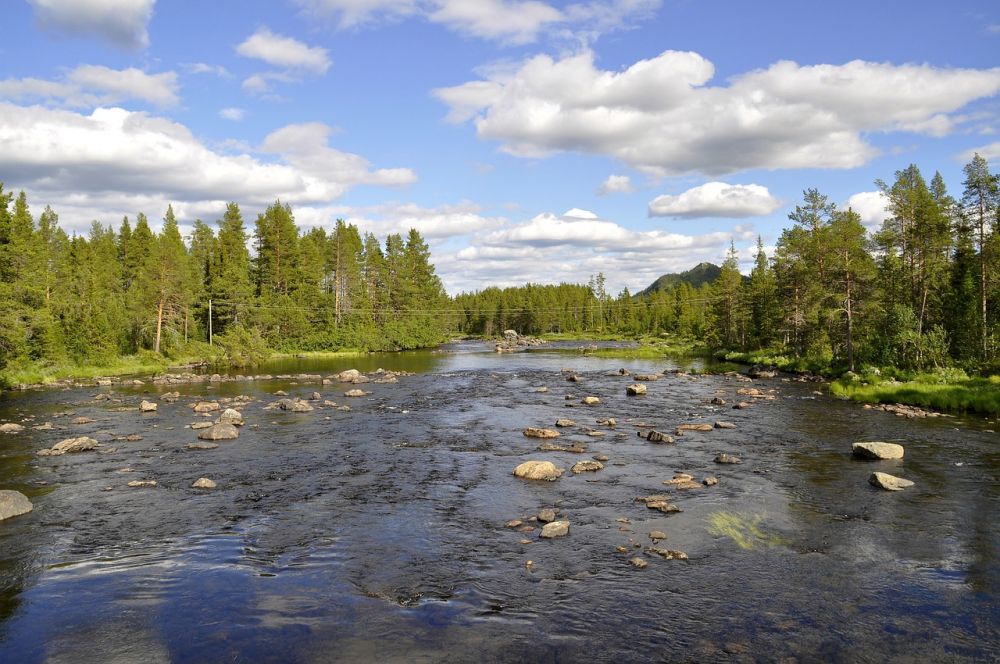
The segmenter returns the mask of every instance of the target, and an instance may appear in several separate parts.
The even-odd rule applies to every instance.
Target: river
[[[267,371],[332,373],[351,368],[417,371],[390,384],[364,383],[365,398],[344,398],[349,387],[284,380],[76,389],[4,394],[0,399],[0,420],[29,424],[23,433],[0,436],[0,489],[20,489],[35,503],[32,513],[0,522],[0,662],[640,662],[655,661],[900,662],[997,661],[1000,657],[1000,449],[991,421],[975,418],[906,419],[823,396],[821,386],[778,378],[746,383],[733,376],[662,375],[643,396],[625,396],[633,378],[610,374],[619,369],[651,374],[679,368],[667,361],[604,359],[551,350],[499,355],[478,343],[427,351],[324,361],[290,360]],[[240,437],[210,450],[192,450],[195,400],[250,396]],[[568,536],[547,540],[505,524],[528,519],[545,507],[571,523]],[[306,399],[315,390],[351,411],[321,406],[306,414],[263,409],[279,389]],[[555,443],[586,446],[586,453],[535,451],[540,441],[521,435],[525,427],[552,427],[557,418],[575,420]],[[852,441],[895,441],[907,449],[902,461],[861,462],[850,458]],[[554,483],[521,480],[511,470],[526,459],[549,459],[568,471]],[[652,444],[635,433],[723,420],[736,428],[684,433],[672,444]],[[83,434],[101,441],[101,450],[39,458],[34,451]],[[903,492],[879,491],[866,482],[874,469],[915,481]],[[681,490],[662,484],[677,472],[719,479],[718,485]],[[635,497],[663,493],[684,511],[669,515],[648,508]],[[654,529],[667,534],[655,547],[686,552],[688,560],[667,560],[647,550]],[[133,407],[176,388],[183,398],[139,414]],[[569,466],[596,455],[607,455],[603,470],[573,475]],[[738,466],[713,463],[720,451],[741,457]],[[210,491],[190,488],[203,475],[219,483]],[[773,399],[737,396],[749,385]],[[128,488],[135,479],[157,481],[156,488]],[[38,432],[29,426],[48,421],[58,429]],[[740,398],[755,402],[744,410],[730,408]],[[598,396],[601,404],[585,407],[583,396]],[[582,381],[566,382],[570,367]],[[615,417],[614,428],[596,421]]]

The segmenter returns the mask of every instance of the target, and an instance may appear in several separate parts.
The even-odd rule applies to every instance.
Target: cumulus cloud
[[[190,73],[195,74],[205,74],[214,75],[223,78],[227,78],[231,75],[227,68],[221,65],[215,65],[200,62],[196,63],[191,63],[184,65],[185,69]]]
[[[889,202],[885,195],[880,191],[858,192],[848,198],[846,206],[858,213],[862,222],[868,229],[873,230],[880,228],[884,220],[890,216],[886,208]]]
[[[227,107],[219,110],[219,115],[221,118],[237,122],[243,120],[246,115],[245,109],[234,107]]]
[[[92,35],[106,40],[122,48],[132,50],[147,47],[149,42],[147,27],[152,16],[155,0],[27,0],[34,10],[37,22],[43,28],[66,36]]]
[[[865,138],[867,132],[911,132],[939,135],[950,130],[954,118],[949,115],[973,101],[1000,92],[1000,68],[977,70],[853,61],[845,64],[802,66],[788,60],[734,77],[725,84],[712,85],[714,65],[698,53],[669,51],[616,72],[597,68],[590,50],[558,59],[543,54],[528,59],[515,69],[487,72],[482,79],[433,91],[449,108],[449,122],[473,121],[479,138],[501,142],[503,151],[519,156],[542,157],[562,150],[607,155],[656,176],[696,173],[719,175],[757,168],[856,168],[879,153]]]
[[[330,68],[331,62],[327,50],[320,47],[311,47],[293,38],[275,34],[266,27],[262,27],[235,48],[237,53],[242,56],[261,60],[271,65],[288,69],[323,74]]]
[[[675,195],[660,195],[649,203],[649,216],[683,218],[688,219],[710,217],[739,218],[769,215],[782,205],[781,201],[772,195],[766,187],[754,184],[746,185],[733,185],[722,182],[709,182]]]
[[[292,125],[273,132],[265,140],[261,153],[271,156],[268,160],[251,153],[226,154],[205,146],[185,126],[166,119],[119,108],[99,108],[88,115],[67,111],[0,103],[0,172],[9,174],[7,186],[29,190],[38,199],[59,208],[69,200],[76,208],[86,208],[88,199],[109,202],[142,195],[191,204],[231,200],[250,205],[264,205],[279,197],[293,205],[331,202],[355,186],[363,184],[393,186],[415,181],[415,175],[408,169],[374,169],[359,155],[339,151],[327,145],[330,129],[324,125]],[[132,207],[118,208],[118,215]]]
[[[587,42],[608,31],[628,26],[632,21],[646,16],[661,5],[661,0],[594,0],[569,4],[561,9],[552,3],[539,0],[294,0],[310,15],[333,20],[339,28],[354,28],[363,24],[417,17],[440,24],[463,35],[509,43],[520,44],[536,41],[543,32],[553,37],[568,37],[574,40]]]
[[[597,189],[597,195],[602,196],[614,193],[630,193],[635,190],[630,178],[625,175],[610,175]]]
[[[989,161],[1000,161],[1000,140],[993,143],[970,149],[962,153],[957,156],[958,160],[964,164],[970,162],[976,154],[978,154]]]
[[[27,102],[40,102],[77,108],[119,104],[128,100],[145,102],[162,107],[174,106],[179,102],[177,75],[173,72],[150,74],[134,68],[118,70],[98,65],[81,65],[65,73],[61,80],[53,81],[34,78],[12,78],[0,80],[0,99]]]

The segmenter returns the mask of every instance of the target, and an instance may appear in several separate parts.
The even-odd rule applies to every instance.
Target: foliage
[[[241,325],[233,325],[224,333],[214,339],[220,351],[219,360],[232,367],[241,368],[260,364],[271,356],[271,350],[257,328],[249,329]]]

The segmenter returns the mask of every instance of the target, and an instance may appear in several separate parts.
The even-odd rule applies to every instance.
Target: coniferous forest
[[[0,192],[0,370],[36,364],[98,364],[117,357],[148,353],[170,358],[209,357],[236,364],[254,362],[273,350],[392,350],[433,346],[453,334],[497,336],[510,327],[522,334],[612,334],[635,338],[669,334],[703,341],[711,348],[794,358],[801,365],[841,372],[862,366],[922,370],[954,366],[981,373],[996,373],[1000,359],[1000,187],[986,160],[978,155],[965,166],[961,192],[952,196],[939,173],[928,181],[915,164],[895,173],[893,181],[876,183],[888,201],[886,221],[870,234],[855,211],[839,208],[817,189],[806,189],[769,257],[759,239],[750,276],[741,275],[737,251],[732,246],[717,280],[697,287],[684,283],[638,296],[607,293],[603,273],[586,284],[533,285],[460,294],[449,300],[435,272],[427,244],[416,230],[380,239],[338,219],[332,229],[298,229],[290,206],[276,201],[249,228],[235,202],[213,226],[197,219],[186,242],[170,207],[157,234],[143,213],[114,225],[95,221],[86,236],[70,236],[59,227],[57,212],[47,207],[36,217],[24,193]]]

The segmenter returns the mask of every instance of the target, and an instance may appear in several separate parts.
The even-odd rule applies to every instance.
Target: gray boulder
[[[564,469],[558,468],[550,461],[530,460],[518,465],[512,473],[517,477],[525,479],[536,480],[554,481],[560,477],[564,473]]]
[[[901,459],[904,455],[904,448],[900,445],[894,443],[878,442],[859,442],[852,445],[852,455],[858,458],[873,460],[884,460]]]
[[[562,520],[545,524],[541,530],[540,537],[550,539],[565,536],[569,534],[570,522]]]
[[[909,487],[914,486],[914,482],[882,472],[874,472],[869,479],[869,483],[874,486],[890,491],[899,491]]]
[[[222,423],[216,424],[209,428],[202,431],[198,436],[199,439],[212,441],[219,440],[229,440],[238,438],[239,434],[238,430],[234,425]]]
[[[17,491],[7,490],[0,490],[0,520],[3,520],[21,515],[32,511],[33,506],[29,499],[23,494]]]

